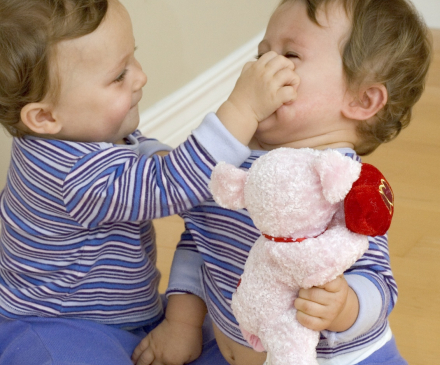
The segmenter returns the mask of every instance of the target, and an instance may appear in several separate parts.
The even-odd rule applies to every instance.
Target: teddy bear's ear
[[[214,168],[211,176],[211,180],[209,184],[209,187],[216,203],[225,208],[237,210],[245,207],[244,194],[244,188],[247,177],[247,172],[239,169],[232,165],[221,162]]]
[[[325,150],[317,158],[315,162],[315,167],[319,175],[321,182],[325,199],[331,203],[334,203],[342,201],[351,189],[352,185],[359,177],[362,164],[334,150]]]

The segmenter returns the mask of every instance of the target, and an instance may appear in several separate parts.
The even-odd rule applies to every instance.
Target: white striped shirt
[[[153,323],[163,317],[158,288],[160,274],[156,267],[156,246],[152,219],[174,214],[190,208],[210,196],[207,185],[217,158],[227,158],[231,153],[235,155],[231,162],[239,165],[249,154],[249,150],[229,135],[215,115],[210,115],[186,142],[164,157],[144,155],[150,141],[137,132],[129,137],[132,146],[120,146],[107,143],[86,143],[43,139],[32,137],[14,138],[7,184],[0,198],[1,230],[0,243],[0,314],[11,319],[26,316],[80,318],[124,328],[133,328]],[[221,146],[225,140],[236,147],[222,155]]]

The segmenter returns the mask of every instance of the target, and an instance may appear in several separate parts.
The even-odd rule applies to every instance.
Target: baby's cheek
[[[109,110],[108,117],[111,124],[117,124],[122,122],[127,116],[130,112],[131,106],[131,100],[125,100],[121,98],[121,99],[116,100],[118,101],[109,106]]]

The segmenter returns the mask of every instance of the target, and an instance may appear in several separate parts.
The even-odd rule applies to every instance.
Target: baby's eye
[[[255,56],[255,60],[256,58],[257,60],[261,58],[263,56],[263,52],[262,54],[258,54]]]
[[[290,52],[289,52],[285,54],[285,57],[288,58],[299,58],[299,57],[296,53]]]
[[[126,69],[113,81],[116,83],[122,82],[124,80],[127,73],[127,69]]]

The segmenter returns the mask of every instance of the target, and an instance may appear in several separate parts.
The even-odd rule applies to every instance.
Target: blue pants
[[[132,365],[131,355],[137,345],[147,334],[150,329],[139,329],[130,332],[90,321],[58,318],[44,318],[34,317],[23,320],[8,320],[0,317],[0,365]],[[204,325],[204,342],[202,354],[198,359],[191,363],[191,365],[228,365],[219,350],[212,332],[211,324],[208,318]],[[358,364],[359,365],[409,365],[400,355],[393,337],[386,345]]]
[[[132,365],[131,358],[132,352],[142,339],[146,336],[147,332],[141,329],[130,332],[90,321],[58,318],[43,318],[33,317],[22,320],[11,320],[0,318],[0,365]],[[190,364],[192,365],[227,365],[218,348],[214,338],[209,338],[204,342],[202,356]],[[204,334],[208,333],[210,329],[206,329]]]
[[[366,359],[356,365],[408,365],[407,361],[403,359],[398,350],[394,337],[389,341],[381,348],[375,352]]]

